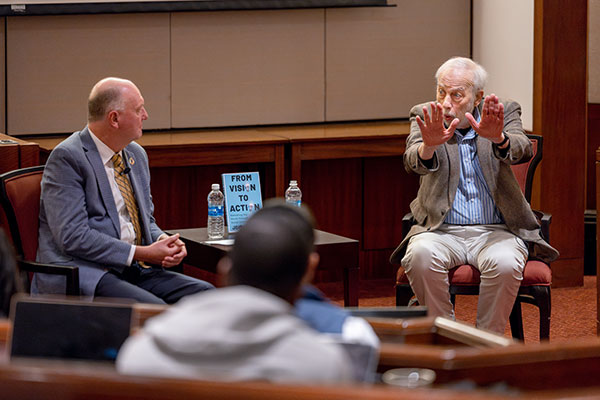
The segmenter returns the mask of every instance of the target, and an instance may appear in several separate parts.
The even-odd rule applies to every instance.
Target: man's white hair
[[[436,82],[439,82],[440,77],[452,70],[464,70],[472,72],[472,81],[474,94],[483,90],[487,81],[487,77],[488,75],[485,69],[480,65],[469,58],[461,57],[454,57],[449,59],[440,66],[435,74]]]

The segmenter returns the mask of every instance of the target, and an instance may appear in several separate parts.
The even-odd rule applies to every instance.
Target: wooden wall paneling
[[[596,104],[588,103],[588,124],[587,147],[587,159],[586,168],[587,174],[586,178],[587,190],[586,202],[585,209],[595,209],[596,182],[595,169],[596,152],[600,145],[600,104]]]
[[[288,184],[285,180],[285,168],[286,170],[285,161],[285,149],[283,145],[276,147],[275,154],[275,160],[273,164],[267,164],[266,169],[266,177],[271,176],[275,186],[273,192],[269,192],[265,191],[264,193],[267,193],[269,197],[284,197],[285,190],[287,189]]]
[[[179,229],[201,227],[205,227],[207,222],[207,197],[212,183],[222,184],[221,174],[250,171],[258,171],[261,178],[261,188],[263,192],[263,198],[272,197],[274,192],[274,175],[266,172],[266,164],[260,163],[252,163],[250,164],[237,164],[179,167],[151,167],[151,183],[153,199],[155,210],[154,214],[158,225],[163,229]]]
[[[0,84],[0,133],[6,133],[6,118],[5,109],[6,105],[5,92],[6,85],[5,74],[5,38],[5,31],[6,17],[0,17]]]
[[[360,279],[366,280],[381,279],[387,279],[390,283],[389,287],[390,289],[389,296],[395,296],[394,287],[397,270],[398,267],[389,263],[389,259],[394,249],[375,249],[373,250],[362,250],[360,253]],[[380,292],[376,292],[372,294],[377,297],[382,297],[385,295]]]
[[[409,204],[416,196],[419,184],[419,179],[418,175],[407,173],[403,166],[402,156],[394,157],[364,158],[363,220],[362,264],[361,278],[365,279],[382,278],[394,279],[397,267],[389,263],[389,256],[402,239],[402,219],[405,214],[410,211]]]
[[[199,127],[276,124],[281,123],[315,122],[324,120],[324,9],[319,9],[305,10],[237,11],[188,13],[174,13],[171,18],[172,92],[173,127]]]
[[[6,138],[14,141],[17,145],[19,150],[18,165],[16,168],[22,168],[40,165],[40,148],[39,144],[32,141],[23,140],[17,137],[11,137],[7,136]],[[2,135],[0,135],[0,138],[3,138]]]
[[[597,239],[600,238],[600,225],[597,221],[596,226],[596,279],[597,323],[597,333],[600,337],[600,290],[597,288],[600,288],[600,240]],[[595,165],[596,191],[595,208],[598,216],[600,213],[600,149],[597,149],[595,155]]]
[[[334,159],[328,160],[302,161],[302,183],[303,203],[309,206],[313,212],[319,229],[358,240],[362,242],[362,159]]]
[[[4,144],[0,144],[0,173],[4,173],[19,168],[19,145],[16,143],[6,143]]]
[[[536,21],[534,42],[536,47],[534,63],[536,74],[541,74],[541,81],[534,81],[534,109],[542,116],[534,118],[534,131],[539,132],[544,136],[544,161],[541,173],[541,209],[554,214],[551,229],[551,242],[561,253],[561,257],[552,264],[554,287],[583,285],[584,237],[584,211],[586,199],[585,191],[587,103],[587,0],[577,0],[570,2],[568,7],[550,0],[535,0]]]
[[[288,157],[286,167],[290,171],[289,176],[285,176],[287,181],[292,180],[297,180],[299,187],[302,187],[302,145],[293,145],[286,147],[286,156]]]
[[[40,160],[40,152],[39,145],[35,143],[31,142],[21,143],[19,146],[20,168],[41,165]]]
[[[373,140],[367,143],[360,140],[344,140],[327,142],[326,140],[302,143],[301,158],[307,160],[343,158],[364,157],[373,157],[386,156],[392,153],[398,154],[404,152],[404,138],[397,137],[384,139],[373,137]]]
[[[187,131],[173,131],[148,133],[137,141],[146,149],[151,167],[217,165],[251,163],[266,163],[265,173],[271,176],[274,183],[263,189],[263,195],[271,197],[277,195],[282,197],[285,189],[284,184],[285,168],[284,147],[288,140],[278,136],[262,132],[249,128],[240,129]]]
[[[383,8],[357,8],[349,9],[331,8],[326,10],[326,121],[389,118],[406,118],[412,105],[433,99],[435,94],[434,74],[438,66],[449,57],[457,55],[470,56],[470,0],[437,0],[433,1],[403,0],[394,2],[397,7]]]
[[[14,135],[50,133],[65,133],[79,130],[85,125],[87,117],[87,97],[94,83],[107,76],[114,76],[130,79],[139,87],[144,97],[149,117],[145,124],[146,129],[170,128],[170,103],[169,14],[154,13],[150,14],[134,14],[94,15],[7,17],[7,118],[7,133]]]
[[[39,161],[39,146],[34,143],[30,143],[16,139],[4,134],[0,134],[0,140],[11,140],[11,143],[0,144],[0,173],[8,172],[19,168],[37,165],[39,163],[35,163],[36,157]],[[6,215],[3,209],[0,209],[0,225],[11,242],[13,241]]]
[[[149,157],[150,166],[155,167],[181,166],[210,165],[231,164],[251,162],[269,162],[275,159],[277,152],[274,145],[270,144],[264,145],[233,144],[225,146],[213,146],[209,149],[191,145],[169,145],[145,147]],[[224,149],[222,153],[216,149]]]
[[[362,241],[362,159],[312,160],[303,161],[301,167],[302,182],[300,187],[303,194],[303,204],[309,206],[313,212],[316,220],[317,228],[332,233]],[[330,281],[343,279],[341,274],[335,274],[330,271],[317,271],[315,281]]]
[[[402,156],[395,157],[367,158],[364,161],[364,190],[363,194],[364,226],[363,249],[386,249],[395,248],[400,242],[402,238],[401,226],[403,216],[410,211],[409,204],[416,196],[419,184],[419,177],[415,174],[408,174],[404,169]]]
[[[4,143],[0,143],[0,151],[1,155],[0,164],[0,173],[9,171],[14,169],[40,165],[40,148],[38,143],[24,140],[0,133],[0,140],[8,141]]]

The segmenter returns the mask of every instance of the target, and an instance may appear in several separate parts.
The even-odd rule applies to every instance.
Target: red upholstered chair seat
[[[523,275],[523,279],[520,285],[525,287],[534,285],[551,286],[552,276],[550,270],[546,264],[540,261],[534,260],[529,260],[526,264]],[[479,285],[480,281],[480,272],[474,267],[468,264],[464,264],[449,270],[449,280],[451,285],[466,286]],[[396,284],[409,284],[408,278],[403,267],[399,267],[397,274],[397,279]]]
[[[475,268],[469,265],[465,264],[451,270],[449,273],[449,279],[452,285],[470,285],[479,284],[480,280],[480,272]]]

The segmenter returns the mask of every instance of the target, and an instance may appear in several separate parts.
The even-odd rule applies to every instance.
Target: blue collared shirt
[[[446,217],[444,222],[448,224],[468,225],[477,224],[497,224],[504,223],[502,216],[496,206],[484,177],[477,153],[477,134],[472,128],[464,135],[457,130],[455,132],[461,163],[461,167],[458,188],[451,208]],[[475,118],[479,121],[480,117],[476,110]]]

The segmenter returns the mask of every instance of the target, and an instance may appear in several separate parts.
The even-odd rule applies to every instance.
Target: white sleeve
[[[357,317],[350,316],[346,318],[342,327],[342,338],[345,342],[365,344],[373,347],[377,349],[379,348],[380,343],[379,339],[373,330],[371,326],[365,319]]]

